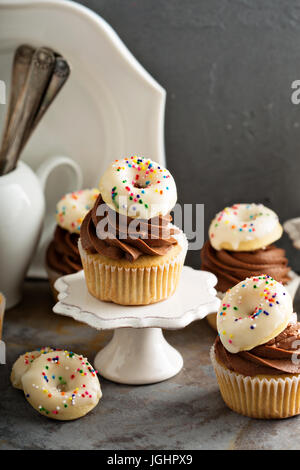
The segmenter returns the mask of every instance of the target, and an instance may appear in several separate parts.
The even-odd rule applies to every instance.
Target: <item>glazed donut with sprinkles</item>
[[[175,182],[169,171],[157,163],[149,159],[133,156],[132,157],[114,161],[102,176],[99,185],[100,192],[104,201],[109,207],[118,212],[133,218],[146,219],[161,215],[165,215],[172,210],[177,200],[177,192]]]
[[[31,352],[27,352],[19,357],[15,362],[12,369],[11,376],[11,382],[14,387],[23,390],[22,381],[21,382],[22,377],[27,371],[31,366],[32,362],[40,356],[40,355],[55,351],[55,349],[50,347],[45,347]]]
[[[217,315],[217,327],[220,338],[223,345],[229,352],[233,353],[250,350],[255,347],[265,343],[275,337],[285,329],[290,319],[293,312],[292,300],[290,295],[283,285],[267,275],[247,278],[236,285],[227,291],[223,299]]]
[[[71,233],[75,233],[79,234],[82,221],[87,213],[93,206],[99,194],[99,190],[95,188],[91,189],[86,189],[77,191],[65,194],[57,204],[56,209],[56,221],[59,226],[64,229]]]
[[[211,244],[216,250],[245,251],[253,251],[265,247],[279,239],[281,237],[283,230],[279,222],[277,214],[270,209],[261,204],[253,204],[235,204],[231,207],[227,207],[218,213],[212,221],[209,230],[209,236]]]
[[[93,409],[98,403],[102,395],[97,373],[84,356],[68,351],[48,348],[44,348],[40,351],[35,351],[21,356],[14,364],[12,371],[11,379],[13,386],[23,389],[26,398],[33,408],[46,417],[59,420],[71,420],[79,418],[83,416]]]

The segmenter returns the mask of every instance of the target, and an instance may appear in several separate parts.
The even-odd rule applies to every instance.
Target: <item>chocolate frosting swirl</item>
[[[177,233],[177,229],[169,226],[171,219],[170,214],[153,218],[148,220],[130,218],[113,211],[110,207],[106,205],[100,194],[94,206],[88,213],[83,221],[81,226],[80,237],[83,248],[90,253],[98,253],[113,259],[120,259],[124,257],[130,261],[134,261],[142,255],[165,255],[174,244],[177,244],[177,240],[171,236]],[[101,231],[98,224],[105,218]],[[97,215],[97,210],[101,205],[101,215]],[[132,225],[137,223],[136,230]]]
[[[258,346],[249,351],[244,351],[234,354],[228,352],[222,344],[218,336],[215,342],[214,347],[216,359],[232,371],[248,376],[260,375],[261,374],[265,375],[290,374],[300,373],[300,363],[293,362],[292,357],[295,352],[300,354],[300,344],[294,344],[293,350],[293,343],[300,340],[300,322],[295,321],[289,323],[285,330],[276,337],[263,345]]]
[[[215,274],[218,279],[218,283],[216,287],[218,291],[224,292],[244,279],[253,276],[257,276],[263,273],[271,276],[279,282],[285,284],[290,281],[288,274],[290,270],[284,249],[279,248],[274,245],[270,245],[265,248],[249,252],[238,252],[223,250],[216,251],[208,240],[204,245],[201,251],[201,268]]]
[[[79,271],[82,269],[82,265],[78,247],[78,243],[79,235],[75,233],[71,233],[57,225],[54,233],[54,237],[48,247],[46,254],[46,262],[49,267],[55,271],[64,275],[67,274],[71,274]]]

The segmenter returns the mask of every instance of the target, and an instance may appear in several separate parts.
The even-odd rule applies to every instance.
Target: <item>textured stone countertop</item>
[[[167,339],[182,353],[185,362],[183,370],[173,379],[158,384],[143,386],[131,386],[119,385],[101,379],[103,397],[98,406],[86,416],[73,422],[63,422],[47,419],[34,410],[27,402],[21,391],[12,388],[9,379],[12,364],[19,354],[47,345],[66,348],[86,355],[92,362],[96,353],[110,338],[111,332],[98,332],[71,319],[52,313],[53,300],[47,282],[26,282],[23,302],[17,307],[5,313],[3,338],[7,348],[7,365],[0,365],[0,449],[182,449],[300,449],[300,417],[277,421],[260,421],[237,415],[226,407],[221,398],[209,357],[209,349],[216,335],[204,320],[195,322],[183,330],[165,332]],[[299,295],[295,305],[300,307]]]

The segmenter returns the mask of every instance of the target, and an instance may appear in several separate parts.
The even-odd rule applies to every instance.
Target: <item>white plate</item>
[[[13,54],[17,46],[23,43],[27,43],[37,46],[46,45],[58,51],[67,58],[71,65],[72,71],[69,80],[41,122],[24,151],[23,158],[34,170],[48,155],[63,154],[69,156],[81,165],[83,173],[83,187],[90,187],[98,184],[100,176],[110,161],[125,156],[136,154],[151,158],[163,164],[165,163],[164,143],[164,127],[165,91],[135,59],[111,27],[100,17],[88,9],[70,1],[54,0],[0,1],[0,79],[6,81],[8,92]],[[47,191],[47,210],[51,215],[54,211],[54,201],[58,200],[66,189],[52,185]],[[0,126],[2,128],[5,113],[1,111]],[[44,260],[40,259],[40,268]]]
[[[298,218],[291,219],[285,222],[283,226],[284,226],[284,229],[288,234],[293,242],[294,247],[298,249],[300,249],[300,217],[296,217]]]

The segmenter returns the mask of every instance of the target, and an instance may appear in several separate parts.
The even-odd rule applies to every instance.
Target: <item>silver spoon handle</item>
[[[18,98],[22,92],[26,81],[32,58],[34,53],[34,48],[28,45],[22,45],[17,48],[15,53],[13,62],[11,82],[10,91],[10,97],[2,137],[1,154],[5,157],[7,149],[8,142],[11,136],[10,135],[11,125],[12,127],[11,119],[17,103]]]
[[[34,117],[36,114],[43,95],[48,84],[55,62],[55,56],[48,48],[40,48],[35,51],[32,59],[25,85],[21,94],[18,99],[14,110],[11,117],[11,122],[10,137],[7,145],[6,160],[6,164],[3,171],[6,173],[14,169],[21,151],[23,138],[31,127]]]
[[[70,69],[69,65],[65,59],[59,56],[55,56],[55,63],[52,75],[48,86],[41,100],[39,107],[30,127],[31,128],[26,129],[27,132],[24,135],[22,143],[22,148],[25,146],[32,133],[57,95],[67,80],[70,74]]]

